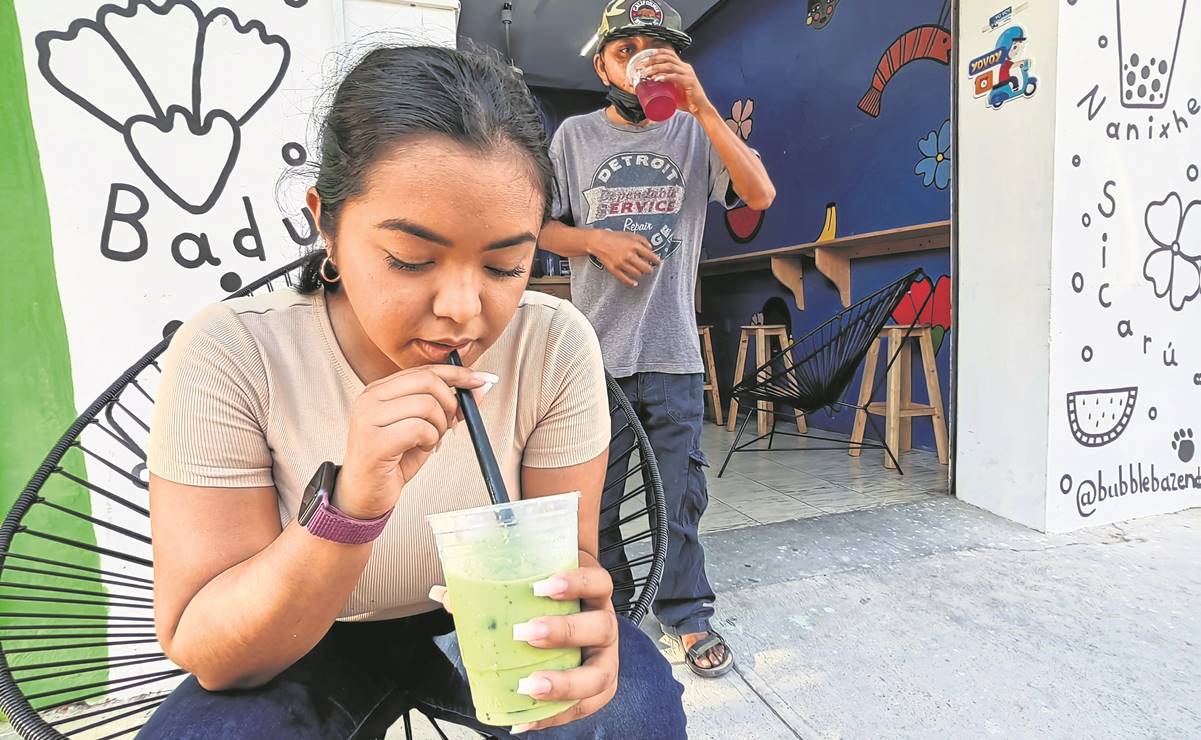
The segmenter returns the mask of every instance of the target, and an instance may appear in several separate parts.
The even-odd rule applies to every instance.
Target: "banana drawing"
[[[819,243],[834,240],[837,236],[837,210],[836,203],[831,202],[826,205],[825,221],[820,234],[815,241]]]

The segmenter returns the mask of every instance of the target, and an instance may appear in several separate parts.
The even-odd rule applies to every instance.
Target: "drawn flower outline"
[[[1143,277],[1151,282],[1157,297],[1167,298],[1174,311],[1181,311],[1186,303],[1201,295],[1201,201],[1193,200],[1185,208],[1178,193],[1172,192],[1163,200],[1150,202],[1145,213],[1145,224],[1148,235],[1158,247],[1150,252],[1144,264]]]
[[[738,100],[733,103],[730,117],[726,119],[727,126],[745,141],[749,139],[753,125],[754,100],[749,97],[746,101]]]
[[[947,189],[951,181],[951,123],[948,118],[938,131],[931,131],[922,139],[918,140],[918,149],[924,157],[914,166],[914,174],[922,177],[924,187],[934,185],[940,190]]]

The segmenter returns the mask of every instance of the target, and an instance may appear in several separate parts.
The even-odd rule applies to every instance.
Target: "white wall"
[[[457,40],[457,30],[460,0],[341,0],[346,41],[353,41],[365,37],[371,40],[389,41],[412,44],[416,43],[455,47]],[[497,10],[499,20],[499,3]]]
[[[342,44],[375,29],[402,31],[399,38],[454,46],[458,2],[399,4],[369,0],[288,2],[255,0],[16,0],[32,119],[49,210],[57,285],[68,336],[75,406],[82,409],[181,319],[305,252],[315,240],[303,212],[304,173],[277,192],[280,175],[312,159],[312,105],[342,65],[331,63]],[[137,461],[101,431],[94,428],[83,435],[87,448],[130,467]],[[141,529],[146,520],[95,495],[91,514],[102,520]],[[116,473],[88,458],[88,480],[96,486],[121,490]],[[128,547],[128,541],[97,527],[96,540],[101,547]],[[149,410],[137,394],[126,394],[133,412],[148,420]],[[126,564],[104,555],[100,567],[121,572]],[[138,426],[121,418],[128,430],[138,435]],[[142,669],[113,670],[113,677]],[[149,557],[148,547],[131,554]]]
[[[968,66],[1006,26],[987,28],[996,5],[978,0],[963,0],[961,11],[958,176],[959,334],[957,489],[962,499],[1037,528],[1057,532],[1201,505],[1201,203],[1201,21],[1201,4],[1178,0],[1112,0],[1070,3],[1031,2],[1010,24],[1023,26],[1039,87],[1033,96],[990,109],[974,93]]]
[[[1034,96],[1009,101],[994,111],[984,98],[973,97],[973,78],[967,73],[970,60],[993,49],[1001,31],[1014,25],[982,31],[999,6],[994,0],[964,0],[960,2],[958,140],[958,327],[956,487],[959,498],[1035,528],[1044,528],[1048,430],[1040,421],[1047,418],[1050,347],[1052,193],[1058,3],[1032,2],[1013,21],[1026,30],[1032,74],[1039,79]]]
[[[1056,186],[1051,305],[1052,334],[1047,502],[1047,529],[1065,530],[1201,505],[1201,377],[1201,122],[1201,3],[1182,0],[1125,0],[1082,3],[1062,8],[1055,154]],[[1078,394],[1076,430],[1068,417],[1068,394]],[[1144,67],[1154,58],[1154,68],[1143,78]],[[1128,71],[1125,66],[1137,54],[1138,64]],[[1137,389],[1100,394],[1096,390]],[[1171,248],[1179,231],[1178,254]]]

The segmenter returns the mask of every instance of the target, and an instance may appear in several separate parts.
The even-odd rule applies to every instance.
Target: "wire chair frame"
[[[867,422],[880,441],[852,441],[818,434],[777,429],[777,421],[793,412],[780,412],[780,407],[800,411],[805,418],[823,409],[832,415],[840,410],[856,410],[866,412],[877,389],[877,377],[871,377],[867,400],[862,406],[842,400],[869,349],[913,285],[927,276],[920,268],[883,287],[833,316],[804,336],[776,353],[733,389],[732,394],[747,413],[718,473],[722,477],[733,455],[738,452],[765,450],[753,446],[766,439],[768,451],[773,450],[774,436],[779,435],[829,442],[832,446],[804,447],[806,451],[857,449],[883,449],[900,475],[904,474],[897,458],[872,415],[866,414]],[[758,403],[772,403],[770,430],[745,442],[741,441],[754,415],[759,412]],[[914,329],[912,324],[906,327],[902,340],[890,352],[884,371],[885,378],[903,351]],[[928,293],[915,314],[920,316],[933,298]]]
[[[611,476],[602,493],[601,514],[600,560],[614,577],[614,610],[637,624],[646,616],[654,600],[665,568],[668,539],[665,494],[656,459],[648,437],[627,397],[616,380],[605,372],[612,422],[610,455],[608,465],[610,472],[626,465],[625,475]],[[629,533],[629,525],[646,517],[650,528]],[[630,484],[636,473],[642,480],[631,488]],[[630,558],[627,549],[641,550],[636,557]],[[628,465],[634,454],[640,458],[636,465]]]
[[[133,736],[187,672],[172,663],[158,645],[153,618],[153,568],[149,522],[149,484],[145,450],[161,357],[171,342],[170,335],[154,345],[111,384],[69,425],[15,500],[0,529],[0,706],[22,738],[53,740],[84,735],[105,739]],[[662,576],[667,546],[666,503],[657,465],[644,431],[615,381],[606,375],[614,430],[634,434],[642,482],[607,506],[643,504],[636,514],[622,517],[622,547],[650,546],[650,557],[631,560],[641,568],[630,584],[636,590],[629,600],[615,601],[615,610],[637,622],[646,615]],[[292,274],[306,262],[300,258],[247,285],[226,300],[293,285]],[[409,711],[402,714],[407,737],[412,738]],[[72,500],[90,502],[90,509],[73,505]],[[431,717],[427,717],[440,736],[446,736]],[[109,517],[98,506],[112,507]],[[92,537],[71,534],[86,530]],[[48,543],[55,554],[44,553]]]

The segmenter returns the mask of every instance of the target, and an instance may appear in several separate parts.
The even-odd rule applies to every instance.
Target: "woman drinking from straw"
[[[540,119],[528,90],[510,70],[487,56],[435,48],[377,48],[362,59],[337,88],[323,124],[317,180],[306,196],[325,244],[308,262],[298,288],[212,305],[179,329],[166,358],[149,453],[157,634],[167,656],[192,674],[154,714],[140,738],[376,738],[414,703],[436,715],[502,738],[533,729],[539,738],[683,738],[681,688],[649,638],[611,608],[612,581],[597,563],[597,520],[609,438],[609,417],[599,344],[587,320],[567,302],[524,291],[535,245],[551,201],[552,173]],[[492,728],[477,722],[443,600],[442,577],[426,515],[488,504],[470,438],[461,422],[458,388],[475,394],[508,490],[517,499],[579,490],[579,568],[547,578],[540,595],[584,605],[580,614],[531,620],[513,637],[542,648],[581,647],[583,664],[566,671],[534,671],[516,689],[534,699],[576,702],[564,713],[526,727]],[[305,488],[321,492],[303,510]],[[456,351],[466,367],[447,362]]]

